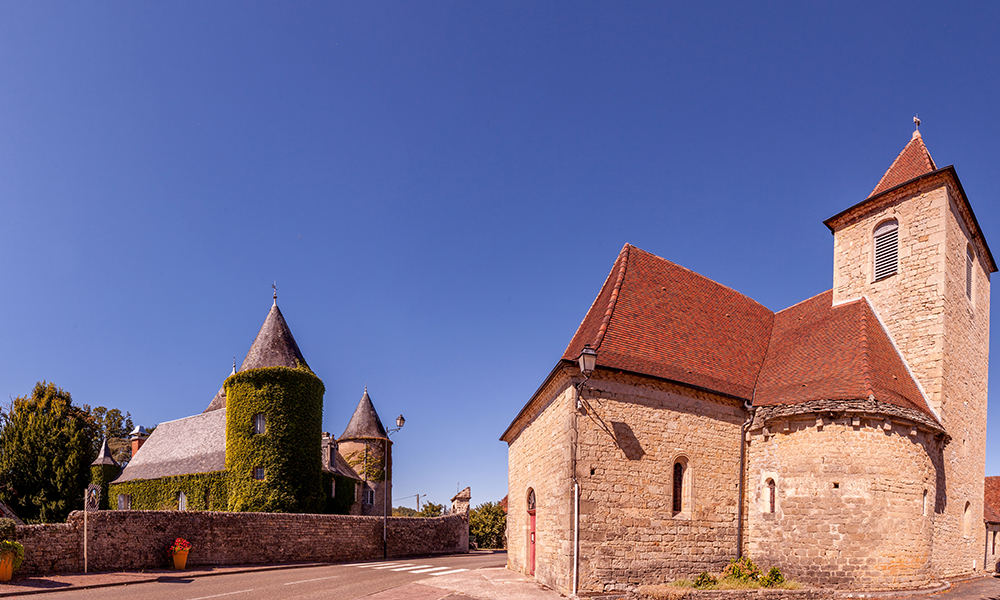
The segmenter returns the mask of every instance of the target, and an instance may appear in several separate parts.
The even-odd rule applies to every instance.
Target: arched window
[[[685,508],[683,499],[684,495],[684,482],[686,467],[685,463],[680,460],[674,463],[673,472],[673,493],[672,497],[673,507],[673,513],[681,513]]]
[[[254,434],[262,435],[266,432],[266,416],[262,413],[258,413],[254,415],[253,420]]]
[[[922,506],[922,515],[925,516],[927,515],[927,508],[928,492],[925,488],[923,491]]]
[[[187,511],[187,501],[185,493],[181,491],[178,496],[178,511]]]
[[[896,274],[898,270],[898,222],[894,219],[883,222],[876,227],[873,233],[875,250],[874,255],[874,280],[877,281]]]
[[[536,502],[535,493],[533,489],[529,487],[527,498],[527,510],[530,512],[536,510]]]
[[[772,479],[768,479],[766,483],[768,490],[768,512],[772,514],[775,513],[776,497],[776,482]]]
[[[967,537],[971,535],[971,503],[966,501],[963,517],[963,535]]]

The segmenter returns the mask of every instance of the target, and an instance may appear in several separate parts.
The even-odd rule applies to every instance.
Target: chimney
[[[149,435],[143,426],[139,425],[129,435],[131,442],[132,457],[134,457],[138,451],[142,446]]]

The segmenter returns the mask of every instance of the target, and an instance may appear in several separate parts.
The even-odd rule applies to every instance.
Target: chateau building
[[[276,292],[273,304],[242,365],[230,375],[203,413],[159,424],[148,437],[140,427],[133,434],[133,456],[124,469],[119,470],[110,455],[99,458],[92,470],[95,483],[105,484],[106,508],[155,510],[160,509],[322,513],[382,515],[384,497],[391,498],[391,444],[366,389],[342,437],[336,440],[322,430],[323,382],[311,372],[278,306]]]
[[[938,168],[917,131],[867,198],[825,221],[834,238],[833,288],[776,313],[736,291],[626,243],[593,304],[557,364],[502,435],[509,452],[508,566],[565,593],[616,591],[718,571],[741,554],[804,583],[863,590],[911,587],[992,567],[983,519],[990,275],[998,269],[953,166]],[[577,360],[595,353],[597,366],[585,376]]]

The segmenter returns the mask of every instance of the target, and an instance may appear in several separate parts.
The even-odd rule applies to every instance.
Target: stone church
[[[145,510],[168,509],[193,510],[311,512],[383,516],[387,499],[391,501],[392,471],[391,443],[366,388],[343,434],[337,439],[322,430],[322,382],[311,372],[279,308],[275,291],[273,305],[239,369],[234,364],[232,373],[203,413],[159,424],[148,438],[140,427],[132,434],[133,456],[121,472],[106,451],[95,462],[95,479],[105,472],[107,508]]]
[[[562,357],[502,435],[509,452],[508,566],[565,593],[617,591],[718,571],[741,554],[803,583],[861,590],[912,587],[985,569],[984,477],[989,327],[990,275],[998,269],[953,165],[938,168],[917,131],[867,198],[824,221],[834,239],[832,289],[775,313],[741,293],[627,243]],[[596,356],[596,368],[577,360]]]

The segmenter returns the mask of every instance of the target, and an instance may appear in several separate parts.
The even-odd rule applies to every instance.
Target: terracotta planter
[[[189,550],[185,550],[177,552],[173,556],[174,569],[181,570],[185,569],[187,559]]]
[[[0,581],[11,581],[13,570],[13,564],[15,557],[15,555],[11,553],[7,553],[0,557]]]

